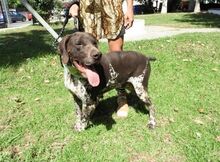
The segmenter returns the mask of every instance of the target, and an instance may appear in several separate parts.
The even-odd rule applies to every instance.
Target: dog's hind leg
[[[141,86],[135,85],[133,85],[136,93],[139,98],[148,108],[149,114],[149,118],[150,118],[148,123],[148,127],[152,129],[155,128],[156,124],[155,117],[155,110],[154,106],[151,101],[149,97],[147,92],[141,84]]]
[[[154,106],[151,101],[149,97],[147,92],[147,88],[145,89],[142,83],[143,83],[143,79],[144,77],[145,76],[141,75],[137,77],[130,78],[129,81],[133,86],[136,93],[138,97],[148,108],[149,114],[149,118],[150,118],[148,123],[148,127],[152,129],[155,128],[156,124],[155,117],[155,110]]]

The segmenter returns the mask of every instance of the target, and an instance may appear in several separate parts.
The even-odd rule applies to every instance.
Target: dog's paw
[[[85,126],[81,125],[83,124],[77,123],[74,125],[74,130],[78,132],[84,131],[85,130]]]
[[[147,125],[149,129],[154,129],[156,126],[156,122],[153,120],[149,121],[149,123]]]

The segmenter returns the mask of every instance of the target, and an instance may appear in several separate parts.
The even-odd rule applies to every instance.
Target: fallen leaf
[[[220,136],[217,136],[216,139],[217,142],[220,142]]]
[[[203,135],[199,132],[196,132],[196,136],[197,138],[201,138],[202,136]]]
[[[171,143],[172,142],[172,138],[171,134],[165,134],[163,138],[164,142],[167,143]]]
[[[41,99],[39,98],[35,98],[35,101],[39,101]]]
[[[20,105],[24,105],[26,103],[23,101],[18,103]]]
[[[186,62],[192,62],[192,60],[190,59],[184,59],[181,61]]]
[[[51,63],[49,63],[53,66],[56,66],[57,63],[56,60],[51,60]]]
[[[24,71],[24,69],[23,68],[19,68],[18,73],[19,71],[19,73]]]
[[[13,158],[20,153],[20,151],[18,147],[17,146],[13,146],[11,149],[11,155]]]
[[[169,122],[172,123],[176,121],[172,118],[169,118]]]
[[[51,81],[47,80],[44,80],[44,83],[49,83]]]
[[[211,70],[217,72],[219,70],[216,68],[214,68]]]
[[[214,51],[211,52],[214,54],[216,54],[216,52]]]
[[[203,108],[199,108],[198,111],[199,113],[204,114],[205,112]]]
[[[178,108],[174,108],[174,111],[177,112],[180,110]]]
[[[199,119],[195,119],[194,121],[195,123],[200,125],[204,125],[204,122]]]
[[[17,97],[13,97],[12,99],[16,102],[19,103],[23,101],[21,99]]]

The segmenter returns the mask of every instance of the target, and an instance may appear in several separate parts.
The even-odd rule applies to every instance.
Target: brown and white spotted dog
[[[88,125],[90,118],[94,111],[98,102],[99,96],[105,92],[114,88],[125,88],[127,84],[132,84],[133,88],[137,95],[145,104],[149,109],[149,113],[150,119],[148,123],[149,128],[154,128],[156,124],[154,114],[155,114],[155,110],[153,105],[149,98],[147,90],[150,73],[150,61],[156,59],[152,57],[147,57],[143,55],[136,52],[131,51],[125,52],[113,52],[103,55],[100,52],[97,45],[97,41],[91,34],[83,32],[76,32],[76,33],[65,36],[62,40],[59,45],[59,49],[61,57],[61,61],[64,67],[64,82],[66,87],[72,94],[76,104],[76,117],[75,130],[80,131],[84,130]]]

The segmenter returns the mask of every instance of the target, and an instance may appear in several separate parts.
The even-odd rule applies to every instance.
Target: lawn
[[[220,153],[220,61],[220,33],[196,33],[184,34],[174,37],[125,43],[125,50],[135,50],[147,55],[155,56],[157,60],[152,65],[152,71],[149,86],[149,92],[156,107],[157,126],[155,130],[148,130],[146,125],[149,118],[147,113],[132,96],[128,96],[130,105],[129,117],[125,119],[118,119],[115,114],[116,102],[115,91],[106,93],[93,118],[93,125],[85,131],[80,133],[75,132],[72,128],[74,121],[74,108],[71,95],[65,88],[63,82],[63,70],[60,64],[59,57],[55,49],[51,45],[52,39],[46,31],[41,27],[34,26],[0,33],[0,92],[0,161],[80,161],[84,162],[89,161],[99,162],[108,161],[141,161],[162,162],[166,161],[179,162],[188,161],[192,162],[219,161]],[[104,54],[107,50],[107,43],[100,43],[100,48]]]
[[[209,28],[218,27],[219,29],[220,25],[220,16],[218,15],[211,14],[205,13],[200,13],[196,14],[190,13],[170,13],[165,15],[161,14],[155,14],[143,15],[139,15],[135,16],[135,18],[142,19],[144,19],[146,25],[158,25],[174,27],[187,28],[202,28],[207,27]]]

